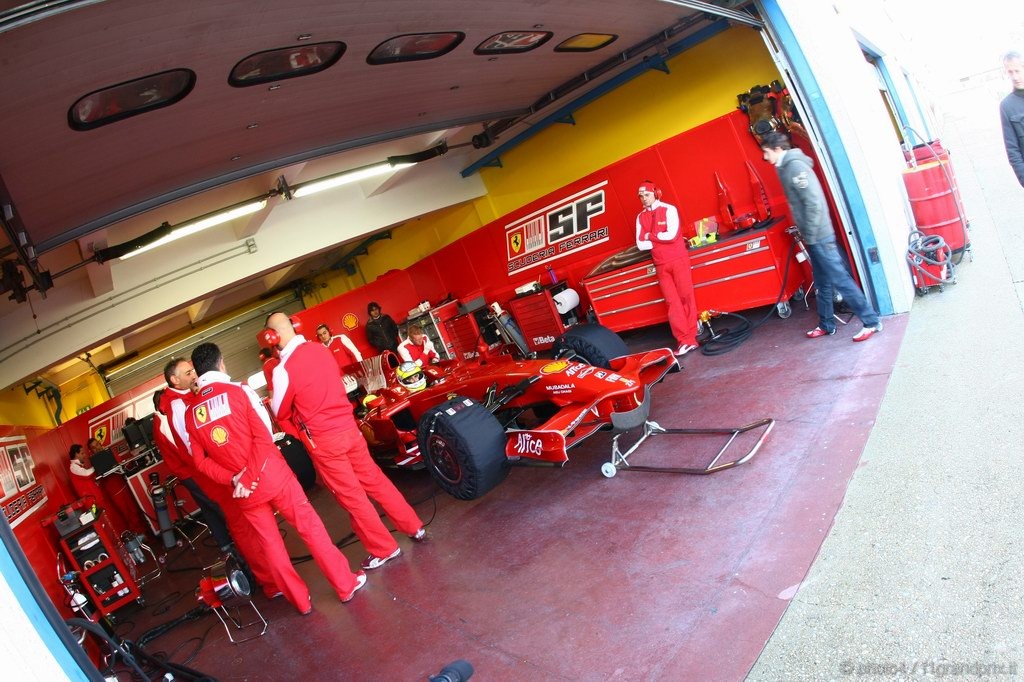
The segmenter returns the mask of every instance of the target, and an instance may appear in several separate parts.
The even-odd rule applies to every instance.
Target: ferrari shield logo
[[[107,430],[107,426],[98,426],[93,433],[93,437],[102,444],[106,443]]]
[[[194,413],[196,420],[199,424],[204,424],[208,418],[208,414],[207,409],[205,405],[200,405],[195,408]]]
[[[228,431],[222,426],[219,425],[214,427],[210,435],[212,440],[216,445],[221,446],[228,442],[229,436]]]
[[[511,249],[513,253],[517,254],[521,251],[522,247],[522,235],[519,231],[515,233],[510,236],[510,243]]]

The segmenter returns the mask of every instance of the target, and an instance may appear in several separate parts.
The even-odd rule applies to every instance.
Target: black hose
[[[908,237],[907,261],[915,275],[919,290],[926,290],[931,284],[940,285],[955,282],[955,265],[952,259],[951,249],[940,235],[927,235],[914,229]],[[929,265],[939,269],[946,268],[942,276],[937,276],[924,266]]]
[[[798,242],[796,237],[786,256],[781,288],[773,306],[760,320],[753,324],[744,316],[734,313],[723,313],[722,315],[738,319],[740,323],[736,328],[727,330],[714,336],[702,346],[701,353],[706,356],[717,356],[730,352],[749,339],[755,330],[762,325],[771,317],[778,305],[783,300],[788,280],[788,274]],[[805,296],[809,296],[810,292],[805,292]]]
[[[64,621],[70,627],[78,627],[87,631],[105,641],[108,645],[112,655],[121,657],[142,679],[147,681],[151,679],[142,669],[138,664],[133,656],[123,644],[116,641],[101,627],[92,621],[80,618],[69,618]]]
[[[970,247],[970,241],[967,232],[967,220],[961,209],[961,203],[958,197],[957,189],[946,166],[948,164],[943,164],[941,158],[934,148],[931,142],[925,140],[918,132],[908,125],[904,125],[903,129],[918,137],[929,150],[937,161],[942,170],[953,198],[959,219],[964,245],[955,263],[950,259],[951,265],[959,265],[962,261],[965,254]],[[913,151],[913,145],[911,145],[910,154],[912,160],[914,158]]]

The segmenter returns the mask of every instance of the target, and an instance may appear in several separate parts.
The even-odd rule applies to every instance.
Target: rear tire
[[[622,339],[614,332],[600,324],[586,324],[572,327],[557,339],[553,347],[556,357],[566,350],[574,351],[578,359],[582,360],[593,366],[610,369],[610,360],[630,354]]]
[[[419,446],[432,476],[443,490],[457,499],[472,500],[481,497],[500,483],[508,474],[509,464],[505,454],[506,435],[498,420],[482,405],[468,398],[458,396],[426,412],[420,420],[418,435]]]

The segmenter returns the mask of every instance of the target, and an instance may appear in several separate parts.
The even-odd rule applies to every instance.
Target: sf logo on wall
[[[609,181],[603,181],[513,221],[505,227],[509,274],[535,267],[604,242],[609,240],[609,227],[594,225],[595,219],[605,213],[606,206],[604,185]]]

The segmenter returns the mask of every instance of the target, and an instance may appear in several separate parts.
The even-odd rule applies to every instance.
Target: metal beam
[[[550,114],[503,144],[497,147],[461,171],[462,177],[468,177],[482,168],[496,165],[500,167],[499,157],[556,123],[563,122],[567,116],[632,80],[655,68],[662,68],[665,61],[705,41],[729,28],[728,22],[722,20],[718,20],[669,46],[665,55],[652,55]]]
[[[660,0],[669,4],[699,11],[709,14],[722,17],[734,22],[743,24],[760,29],[764,27],[763,22],[746,13],[735,10],[725,8],[700,0]]]

